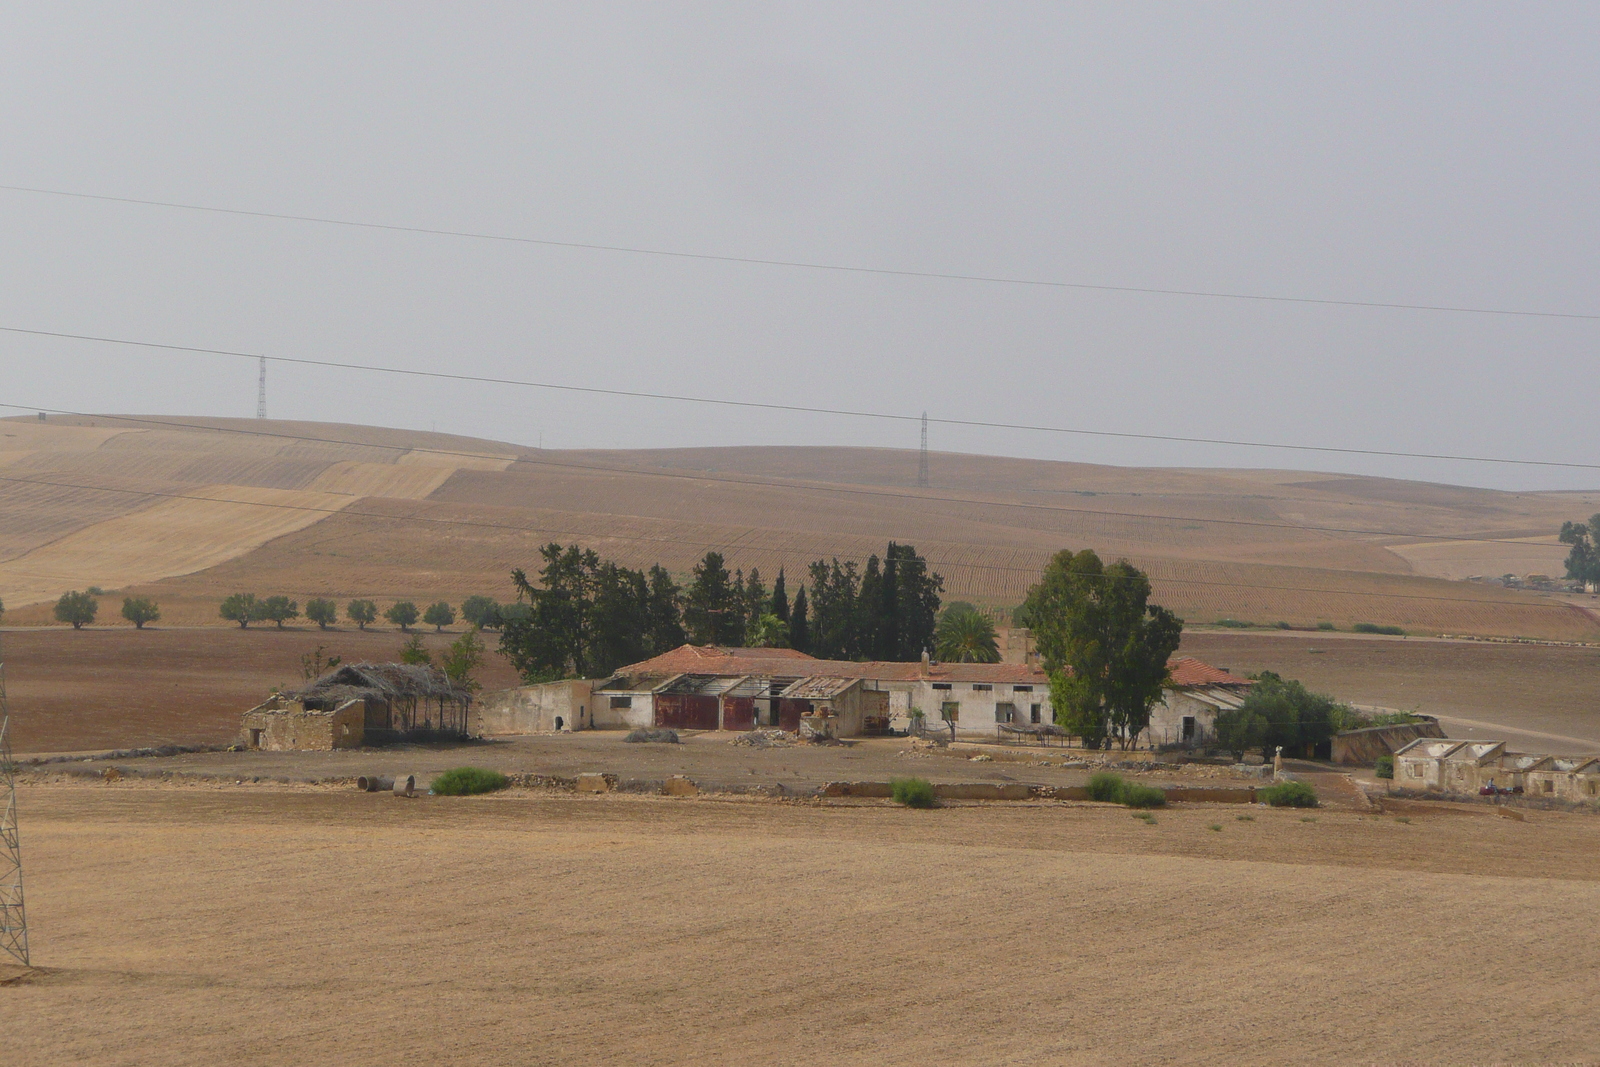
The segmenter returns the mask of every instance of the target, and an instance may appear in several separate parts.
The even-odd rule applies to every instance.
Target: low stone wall
[[[1416,723],[1374,727],[1344,732],[1334,735],[1331,742],[1331,761],[1337,764],[1373,764],[1380,756],[1389,755],[1413,741],[1422,738],[1442,738],[1446,736],[1438,721],[1429,720]]]

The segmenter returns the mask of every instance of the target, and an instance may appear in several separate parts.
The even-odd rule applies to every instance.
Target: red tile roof
[[[1199,687],[1215,685],[1250,685],[1249,679],[1241,678],[1191,657],[1179,657],[1168,660],[1168,668],[1172,684],[1181,687]]]
[[[787,677],[867,678],[888,681],[919,681],[1048,686],[1049,676],[1038,666],[1010,663],[980,664],[976,663],[864,662],[819,660],[793,649],[696,646],[687,644],[651,659],[620,668],[615,674],[625,676],[669,677],[678,674],[735,676],[748,674]],[[1173,684],[1182,688],[1216,685],[1246,685],[1250,682],[1188,656],[1168,661]]]

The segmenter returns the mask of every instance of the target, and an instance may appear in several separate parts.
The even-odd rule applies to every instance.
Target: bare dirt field
[[[300,657],[320,645],[349,661],[394,659],[404,637],[390,627],[364,633],[351,629],[323,632],[307,626],[278,631],[270,627],[134,630],[130,627],[72,629],[17,628],[1,634],[17,750],[26,752],[89,751],[167,744],[223,744],[235,739],[241,712],[264,699],[272,688],[300,682]],[[1600,752],[1600,649],[1292,633],[1187,631],[1181,652],[1236,671],[1274,670],[1347,701],[1426,712],[1458,721],[1446,725],[1452,736],[1530,735],[1515,740],[1525,751]],[[518,681],[506,660],[491,652],[478,676],[487,689],[511,687]],[[423,635],[436,653],[459,634]]]
[[[128,783],[25,787],[21,795],[36,971],[0,985],[8,1064],[625,1063],[1592,1063],[1600,1043],[1600,949],[1585,935],[1600,904],[1600,817],[1535,811],[1518,823],[1452,805],[1415,803],[1407,819],[1323,813],[1178,807],[1144,825],[1119,808],[1059,804],[968,806],[921,812],[876,805],[507,793],[486,798],[407,800],[304,788],[159,786]]]
[[[885,782],[895,777],[918,776],[936,783],[1021,783],[1026,785],[1077,786],[1090,776],[1087,760],[1119,759],[1121,753],[1094,753],[1058,747],[973,745],[938,747],[903,738],[862,739],[834,745],[797,744],[755,748],[740,743],[741,735],[725,732],[683,733],[681,743],[627,743],[622,731],[590,731],[473,741],[320,752],[200,752],[129,758],[108,757],[40,765],[34,773],[100,776],[108,768],[145,777],[176,775],[239,782],[260,780],[302,783],[353,782],[359,775],[414,776],[423,790],[442,771],[467,764],[512,775],[571,778],[583,773],[611,774],[655,789],[669,776],[687,776],[707,791],[766,791],[778,786],[792,794],[806,793],[830,782]],[[1161,785],[1243,788],[1262,782],[1223,765],[1202,764],[1145,766],[1144,754],[1135,754],[1139,766],[1122,772]],[[1327,770],[1309,762],[1307,769]]]
[[[1185,632],[1181,652],[1242,673],[1271,670],[1347,701],[1421,712],[1441,717],[1450,737],[1510,738],[1523,751],[1600,753],[1600,649],[1527,644],[1507,644],[1318,634]]]
[[[392,629],[319,631],[315,627],[278,629],[267,627],[182,629],[117,627],[12,629],[0,634],[12,720],[13,747],[20,752],[100,750],[168,744],[227,744],[237,736],[242,712],[264,700],[274,686],[289,687],[302,683],[301,657],[320,646],[349,662],[395,660],[405,637]],[[478,675],[489,688],[516,685],[517,677],[503,658],[493,654]],[[429,633],[423,639],[437,656],[459,633]]]
[[[932,487],[917,488],[914,451],[837,448],[744,448],[550,453],[503,443],[369,427],[285,422],[102,416],[50,421],[0,420],[0,591],[11,624],[46,625],[54,595],[90,585],[159,599],[169,625],[217,625],[216,604],[231,592],[424,600],[509,595],[509,570],[534,563],[541,542],[581,542],[630,567],[661,563],[681,578],[708,548],[725,552],[731,566],[796,577],[812,560],[834,556],[863,560],[891,539],[915,545],[946,580],[946,595],[1004,609],[1019,602],[1051,553],[1067,546],[1127,557],[1151,572],[1158,600],[1194,623],[1230,618],[1295,624],[1377,622],[1422,631],[1600,641],[1600,615],[1552,596],[1445,580],[1469,571],[1559,573],[1559,523],[1600,510],[1598,493],[1511,493],[1381,479],[1280,471],[1142,469],[950,454],[932,456]]]

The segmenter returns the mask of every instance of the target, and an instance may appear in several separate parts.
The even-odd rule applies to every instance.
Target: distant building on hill
[[[466,738],[473,694],[451,682],[441,671],[424,665],[359,663],[339,667],[298,690],[283,691],[243,714],[243,742],[250,748],[276,751],[344,749],[411,738]]]

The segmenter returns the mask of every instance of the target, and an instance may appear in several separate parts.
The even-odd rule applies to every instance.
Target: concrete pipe
[[[395,780],[391,777],[371,775],[358,777],[358,788],[367,792],[378,792],[392,789]]]
[[[409,775],[402,778],[396,777],[393,783],[393,794],[398,797],[415,797],[415,775]]]

